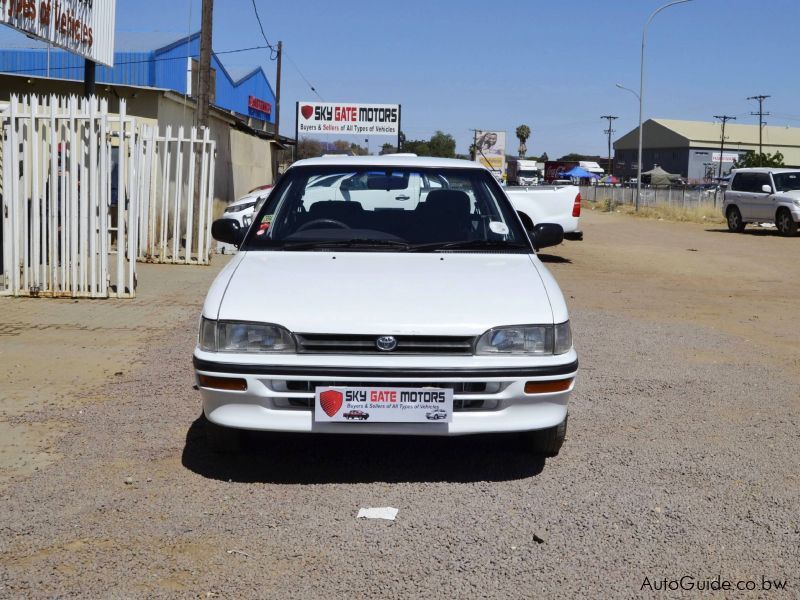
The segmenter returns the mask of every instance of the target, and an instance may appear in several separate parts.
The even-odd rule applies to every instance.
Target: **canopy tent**
[[[583,178],[599,179],[599,175],[590,172],[586,170],[579,166],[577,166],[567,171],[562,173],[563,177],[585,179]]]
[[[608,176],[603,177],[600,179],[600,183],[609,184],[617,184],[619,183],[619,179],[615,176],[611,175],[606,175]]]
[[[667,186],[680,181],[681,176],[679,175],[669,173],[657,165],[654,169],[642,173],[642,183],[654,186]]]

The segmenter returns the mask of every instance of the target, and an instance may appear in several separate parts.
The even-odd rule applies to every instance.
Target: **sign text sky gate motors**
[[[299,102],[297,106],[297,134],[320,134],[373,136],[377,135],[398,137],[400,130],[400,105],[394,104],[366,104]]]
[[[0,0],[0,22],[41,40],[106,66],[113,67],[116,0]]]

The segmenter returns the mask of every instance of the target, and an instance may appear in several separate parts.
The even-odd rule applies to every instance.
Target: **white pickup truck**
[[[534,224],[547,222],[561,225],[564,231],[564,238],[571,240],[583,240],[583,234],[579,226],[579,220],[581,209],[581,199],[578,186],[570,185],[564,186],[520,186],[506,187],[505,191],[516,210],[527,215]]]

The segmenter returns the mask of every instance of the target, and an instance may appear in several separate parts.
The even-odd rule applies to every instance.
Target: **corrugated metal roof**
[[[115,35],[115,52],[152,52],[186,39],[189,35],[185,32],[170,32],[148,31],[139,32],[127,31],[117,31]],[[11,28],[2,27],[0,31],[0,49],[47,49],[46,43],[30,38]]]
[[[653,120],[688,140],[692,146],[705,146],[709,144],[715,145],[719,144],[721,137],[721,123],[665,119],[653,119]],[[777,126],[764,126],[762,137],[764,145],[781,146],[800,146],[800,128]],[[757,124],[740,124],[728,122],[725,129],[726,139],[726,144],[745,144],[749,145],[758,144],[759,138],[759,128]]]

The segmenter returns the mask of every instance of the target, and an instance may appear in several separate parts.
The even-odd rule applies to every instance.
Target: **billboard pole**
[[[299,101],[296,102],[295,117],[295,135],[294,156],[294,160],[297,161],[297,154],[299,138],[299,115],[300,117]]]
[[[84,88],[84,97],[88,99],[90,97],[95,94],[96,82],[96,63],[86,57],[85,61]]]
[[[397,148],[397,152],[400,153],[401,151],[401,116],[402,106],[400,103],[398,106],[398,127]]]

